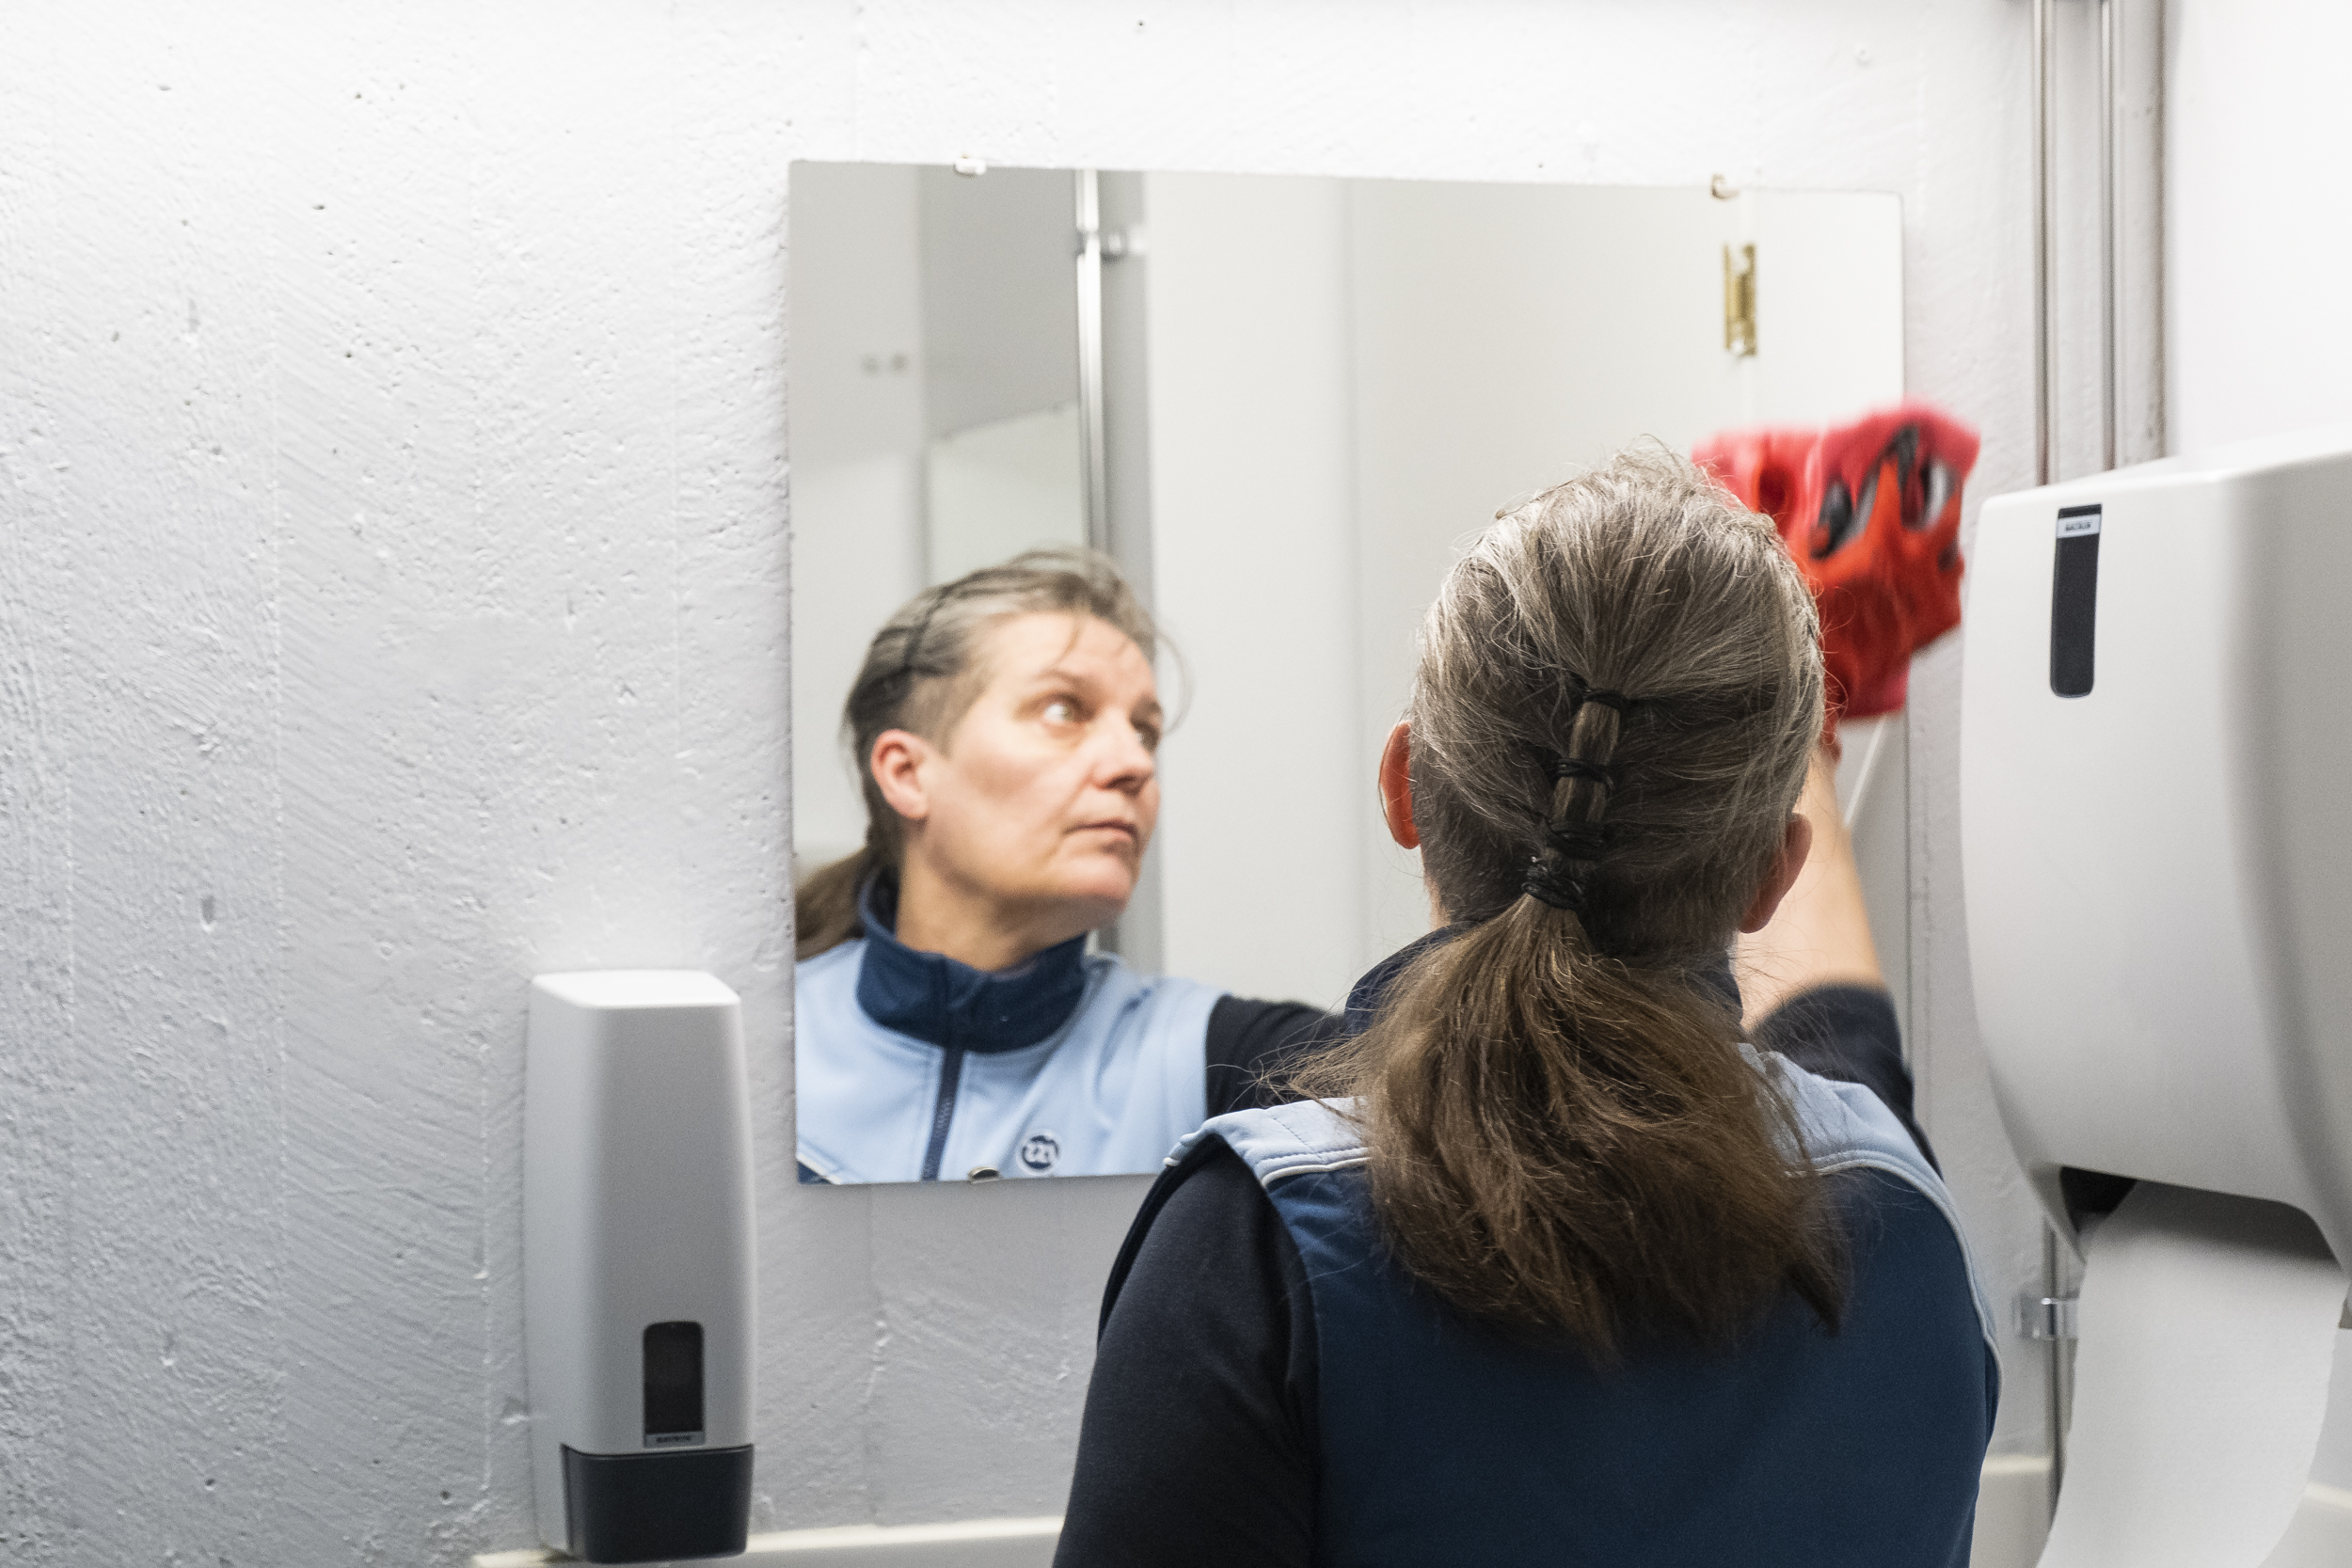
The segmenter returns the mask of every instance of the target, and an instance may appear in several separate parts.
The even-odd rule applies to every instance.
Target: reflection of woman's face
[[[938,746],[897,731],[878,737],[869,764],[890,802],[907,819],[899,921],[901,940],[993,968],[1110,922],[1124,910],[1159,808],[1154,757],[1162,719],[1152,667],[1136,643],[1109,625],[1090,617],[1041,613],[1009,617],[984,635],[977,666],[987,684]],[[978,922],[1010,943],[998,952],[977,932],[954,930]]]

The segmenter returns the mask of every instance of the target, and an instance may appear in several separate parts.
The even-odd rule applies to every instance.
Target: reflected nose
[[[1095,772],[1096,783],[1131,796],[1137,793],[1155,777],[1156,760],[1152,749],[1144,743],[1141,734],[1130,724],[1113,723],[1099,756]]]

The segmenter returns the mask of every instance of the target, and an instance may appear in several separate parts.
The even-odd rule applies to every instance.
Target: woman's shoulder
[[[1927,1199],[1936,1220],[1948,1228],[1967,1275],[1981,1327],[1989,1343],[1997,1340],[1999,1329],[1953,1199],[1941,1178],[1894,1111],[1868,1085],[1821,1077],[1774,1053],[1745,1045],[1740,1049],[1790,1107],[1805,1158],[1822,1176],[1874,1171],[1893,1179]]]
[[[796,975],[804,977],[814,974],[821,974],[843,969],[854,971],[865,944],[863,938],[852,937],[796,963]]]
[[[803,999],[818,997],[834,990],[853,994],[860,967],[860,959],[865,944],[863,939],[853,938],[795,963],[795,989],[797,996]]]
[[[794,974],[794,1010],[800,1025],[795,1037],[804,1044],[818,1038],[859,1032],[850,1027],[865,1017],[857,1000],[863,940],[852,939],[796,963]]]
[[[1084,960],[1096,984],[1109,983],[1133,993],[1173,999],[1203,998],[1211,1004],[1227,993],[1220,988],[1180,975],[1144,972],[1129,964],[1120,955],[1108,952],[1089,953]]]
[[[1863,1084],[1822,1076],[1776,1053],[1743,1044],[1740,1052],[1790,1107],[1808,1159],[1823,1171],[1857,1164],[1876,1164],[1941,1192],[1942,1181],[1899,1118],[1872,1088]]]
[[[1117,1036],[1140,1028],[1154,1034],[1173,1031],[1192,1039],[1205,1036],[1211,1013],[1226,993],[1220,988],[1181,976],[1138,972],[1115,954],[1098,953],[1087,957],[1087,983],[1079,1012],[1096,1011],[1109,1015],[1108,1027]]]
[[[1942,1198],[1943,1183],[1894,1114],[1865,1085],[1828,1079],[1800,1068],[1775,1053],[1742,1045],[1742,1053],[1790,1107],[1806,1156],[1822,1172],[1870,1165],[1884,1168]],[[1178,1146],[1167,1162],[1175,1166],[1200,1143],[1214,1138],[1226,1144],[1268,1185],[1287,1175],[1362,1164],[1368,1157],[1364,1128],[1353,1100],[1305,1101],[1233,1111],[1213,1117]]]
[[[1212,1118],[1179,1144],[1168,1158],[1168,1166],[1178,1165],[1203,1142],[1216,1139],[1233,1151],[1263,1186],[1271,1186],[1286,1177],[1354,1168],[1365,1164],[1369,1155],[1352,1100],[1295,1101],[1268,1107],[1236,1110]]]

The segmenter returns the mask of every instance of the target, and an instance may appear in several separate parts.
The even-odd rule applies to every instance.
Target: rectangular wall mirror
[[[1096,941],[1138,974],[1180,975],[1224,993],[1336,1006],[1358,974],[1427,927],[1418,867],[1380,829],[1373,764],[1407,695],[1415,626],[1459,546],[1497,511],[1643,436],[1682,451],[1709,432],[1753,422],[1826,422],[1899,399],[1902,389],[1901,214],[1893,196],[1152,173],[796,163],[790,176],[794,855],[802,876],[855,849],[866,833],[857,760],[843,750],[842,705],[875,631],[917,591],[1034,546],[1091,545],[1115,558],[1164,631],[1158,683],[1172,722],[1158,754],[1159,820],[1133,900]],[[1848,731],[1848,793],[1890,981],[1904,994],[1900,721]],[[897,1109],[938,1178],[1155,1168],[1159,1156],[1079,1169],[1066,1127],[968,1160],[954,1148],[961,1088],[935,1073],[905,1087]],[[804,1176],[837,1180],[920,1179],[925,1168],[839,1155],[810,1060],[803,1006],[800,1111]]]

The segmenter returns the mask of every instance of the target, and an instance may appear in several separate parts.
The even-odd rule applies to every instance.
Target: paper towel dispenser
[[[745,1549],[752,1473],[751,1409],[754,1267],[749,1118],[738,998],[715,977],[693,972],[639,971],[543,975],[532,985],[525,1082],[524,1241],[526,1358],[532,1413],[535,1499],[541,1541],[592,1562],[658,1561],[738,1554]]]
[[[2352,430],[2255,442],[1995,499],[1984,506],[1971,559],[1962,708],[1961,798],[1967,924],[1980,1028],[2006,1128],[2052,1216],[2071,1227],[2090,1195],[2134,1178],[2288,1203],[2313,1218],[2339,1258],[2352,1258]]]

